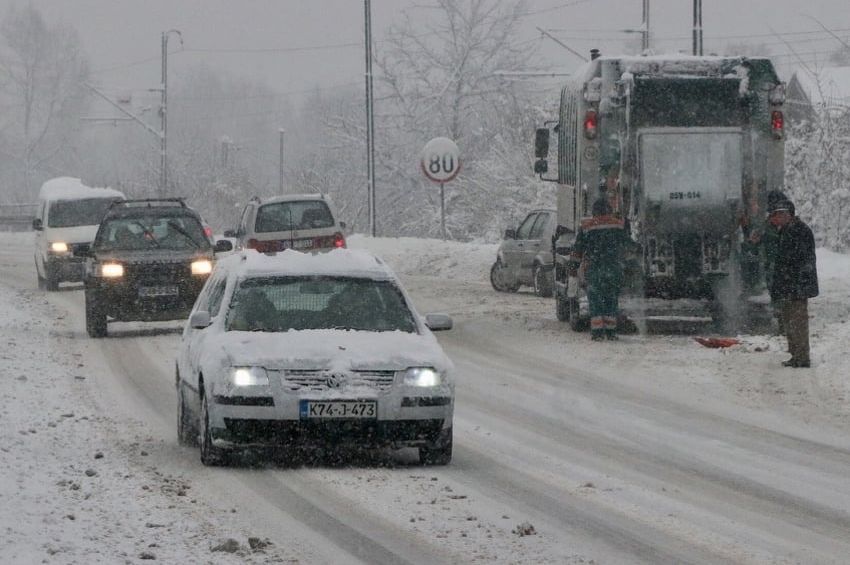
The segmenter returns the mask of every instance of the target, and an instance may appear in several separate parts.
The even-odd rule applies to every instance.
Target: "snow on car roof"
[[[309,194],[305,193],[303,194],[290,194],[264,198],[261,200],[261,204],[265,204],[277,202],[281,202],[301,200],[318,200],[327,201],[327,199],[322,193],[313,193]]]
[[[124,194],[119,191],[109,188],[90,187],[82,183],[81,179],[70,177],[58,177],[47,181],[42,186],[39,193],[39,199],[48,200],[75,200],[91,198],[124,198]]]
[[[395,280],[395,274],[381,259],[365,250],[335,249],[328,252],[318,253],[305,253],[293,250],[287,250],[274,254],[260,253],[254,250],[246,250],[223,259],[221,265],[235,272],[240,276],[246,277],[277,275],[300,276],[343,276],[384,280]]]

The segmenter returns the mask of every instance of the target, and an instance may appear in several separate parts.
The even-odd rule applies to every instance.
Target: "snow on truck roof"
[[[70,177],[58,177],[47,181],[42,186],[39,193],[39,199],[44,200],[74,200],[94,198],[124,198],[124,194],[119,191],[109,188],[90,187],[82,183],[81,179]]]
[[[624,73],[679,76],[711,76],[723,75],[736,72],[736,67],[740,66],[747,61],[771,64],[768,57],[718,56],[700,56],[681,54],[658,54],[656,55],[627,55],[601,56],[585,63],[577,69],[573,76],[581,80],[587,80],[596,75],[598,65],[604,62],[617,62]]]
[[[365,250],[335,249],[327,252],[317,253],[308,253],[292,250],[287,250],[274,254],[261,253],[254,250],[244,250],[229,256],[220,261],[220,265],[240,277],[271,276],[341,276],[382,280],[396,280],[395,274],[381,259]]]

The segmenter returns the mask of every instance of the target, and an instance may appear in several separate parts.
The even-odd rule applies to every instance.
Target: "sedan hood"
[[[451,363],[432,334],[415,334],[399,331],[385,332],[331,330],[306,330],[282,332],[246,332],[232,331],[221,334],[210,344],[214,350],[221,350],[227,355],[232,366],[262,366],[268,369],[393,370],[398,371],[414,366],[430,366],[443,371],[451,369]]]

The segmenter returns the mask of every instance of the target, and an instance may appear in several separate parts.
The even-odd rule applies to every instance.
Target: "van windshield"
[[[104,216],[106,211],[115,198],[97,198],[74,200],[62,200],[51,203],[48,214],[48,226],[58,228],[92,225],[99,225]]]

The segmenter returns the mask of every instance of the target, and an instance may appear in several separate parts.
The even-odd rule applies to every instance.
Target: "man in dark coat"
[[[769,221],[779,232],[770,290],[771,298],[779,305],[782,324],[788,343],[791,358],[783,362],[783,366],[799,368],[810,366],[809,328],[808,313],[808,300],[819,294],[814,239],[811,229],[795,215],[794,204],[789,200],[780,200],[771,203],[768,208]]]
[[[591,218],[582,221],[571,255],[572,264],[583,264],[584,268],[591,322],[591,336],[592,340],[617,339],[618,298],[623,279],[622,257],[627,241],[627,236],[623,220],[613,215],[611,207],[606,198],[602,197],[593,204]]]

